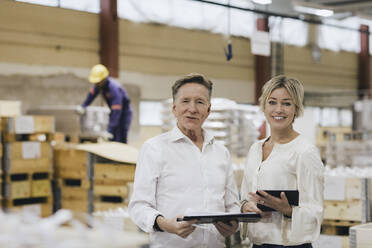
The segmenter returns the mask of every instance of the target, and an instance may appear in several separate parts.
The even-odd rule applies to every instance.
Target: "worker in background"
[[[129,128],[132,118],[132,110],[130,104],[130,100],[126,91],[121,85],[112,79],[109,75],[109,71],[103,64],[98,64],[93,66],[90,72],[89,81],[93,85],[84,102],[81,107],[78,111],[82,114],[85,112],[85,108],[94,100],[99,93],[101,93],[110,109],[111,110],[110,115],[108,129],[107,131],[114,137],[110,140],[125,143],[127,143],[127,136]]]
[[[262,221],[255,223],[249,223],[247,232],[243,231],[243,235],[248,234],[249,239],[253,244],[253,248],[282,248],[286,247],[299,248],[312,248],[311,244],[319,238],[323,214],[324,168],[318,149],[301,135],[293,129],[293,121],[303,113],[303,103],[304,92],[302,84],[296,79],[284,76],[276,76],[267,82],[263,87],[263,93],[259,100],[261,108],[270,127],[270,137],[256,142],[251,147],[247,158],[241,190],[242,204],[242,212],[255,212],[262,215]],[[299,206],[291,206],[284,192],[281,192],[280,197],[271,196],[264,190],[299,190]],[[258,203],[277,211],[269,212],[262,212]]]
[[[177,120],[177,126],[170,131],[155,137],[145,142],[141,149],[136,168],[133,193],[129,206],[130,218],[143,230],[150,233],[151,247],[156,248],[182,248],[201,247],[220,248],[224,247],[224,238],[236,232],[238,225],[237,221],[232,221],[228,224],[219,222],[203,227],[195,226],[195,221],[179,221],[175,218],[195,212],[239,212],[239,205],[237,188],[235,183],[229,151],[223,145],[215,141],[213,136],[201,127],[210,112],[211,102],[212,83],[201,74],[192,74],[176,81],[172,88],[173,102],[172,110]]]

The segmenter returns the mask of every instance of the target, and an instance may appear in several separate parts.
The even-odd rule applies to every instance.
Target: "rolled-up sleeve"
[[[317,239],[320,233],[320,230],[323,217],[323,203],[324,195],[323,197],[324,185],[324,167],[321,161],[318,150],[315,147],[304,152],[299,156],[297,166],[297,179],[299,194],[299,206],[293,207],[291,229],[291,240],[303,242],[311,242]],[[284,221],[287,218],[283,218]]]
[[[145,142],[140,151],[136,168],[133,192],[128,208],[130,216],[134,223],[146,232],[154,232],[153,226],[155,220],[158,215],[163,215],[156,208],[156,192],[157,182],[159,175],[160,161],[159,155],[151,144]]]

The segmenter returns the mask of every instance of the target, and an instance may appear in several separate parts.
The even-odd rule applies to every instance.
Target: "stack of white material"
[[[333,142],[329,143],[326,148],[326,161],[327,165],[334,167],[341,166],[348,166],[361,167],[372,166],[372,159],[370,155],[372,152],[372,140],[350,140],[346,141]]]
[[[89,228],[85,225],[73,219],[70,211],[66,210],[60,210],[54,215],[47,218],[41,219],[36,216],[29,213],[17,214],[6,214],[0,213],[0,222],[3,223],[0,227],[0,247],[14,248],[29,247],[48,248],[52,247],[57,248],[62,248],[66,247],[75,248],[125,248],[136,248],[149,243],[148,238],[138,233],[134,233],[124,232],[98,225],[93,228]],[[64,223],[69,223],[69,227],[60,227]]]
[[[137,226],[132,222],[129,216],[127,209],[119,208],[115,209],[111,209],[106,211],[98,211],[93,213],[94,218],[96,222],[111,228],[122,231],[135,232],[139,230]]]
[[[204,128],[212,133],[217,141],[223,143],[233,155],[240,157],[246,156],[251,145],[255,141],[256,141],[259,134],[258,129],[264,118],[257,106],[240,105],[235,102],[228,99],[220,98],[212,98],[211,105],[212,105],[210,114],[202,127]],[[172,99],[169,99],[163,102],[162,119],[163,123],[161,128],[165,132],[171,130],[176,124],[176,120],[172,112]]]

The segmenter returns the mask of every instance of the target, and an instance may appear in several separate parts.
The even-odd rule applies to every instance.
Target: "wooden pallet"
[[[4,200],[4,210],[7,212],[11,212],[30,211],[42,217],[47,217],[53,214],[53,198],[51,197],[38,197],[36,198],[28,198],[9,200]]]
[[[51,185],[51,181],[50,179],[51,175],[47,173],[36,173],[34,174],[19,174],[7,175],[4,185],[4,197],[7,199],[15,199],[33,197],[47,197],[52,195]]]
[[[356,225],[358,225],[362,222],[356,221],[334,220],[323,220],[321,228],[321,232],[322,234],[333,235],[349,235],[349,228]]]
[[[331,220],[336,220],[355,221],[359,222],[362,221],[362,209],[363,209],[361,200],[354,200],[352,201],[324,201],[324,219]]]
[[[135,169],[135,165],[120,164],[108,163],[95,163],[94,166],[94,178],[97,179],[112,179],[128,181],[134,181]]]
[[[63,187],[69,187],[87,189],[91,189],[92,187],[91,180],[87,179],[75,178],[59,178],[58,180],[57,178],[57,183],[58,187],[62,188]]]

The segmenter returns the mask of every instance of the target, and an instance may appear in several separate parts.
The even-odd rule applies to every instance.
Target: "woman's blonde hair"
[[[287,90],[292,99],[294,103],[296,108],[295,113],[295,118],[302,116],[304,107],[303,106],[304,91],[303,86],[297,79],[284,76],[285,75],[280,75],[274,77],[264,84],[262,91],[262,94],[259,99],[261,111],[265,111],[265,105],[268,99],[274,90],[279,88],[283,88]]]

